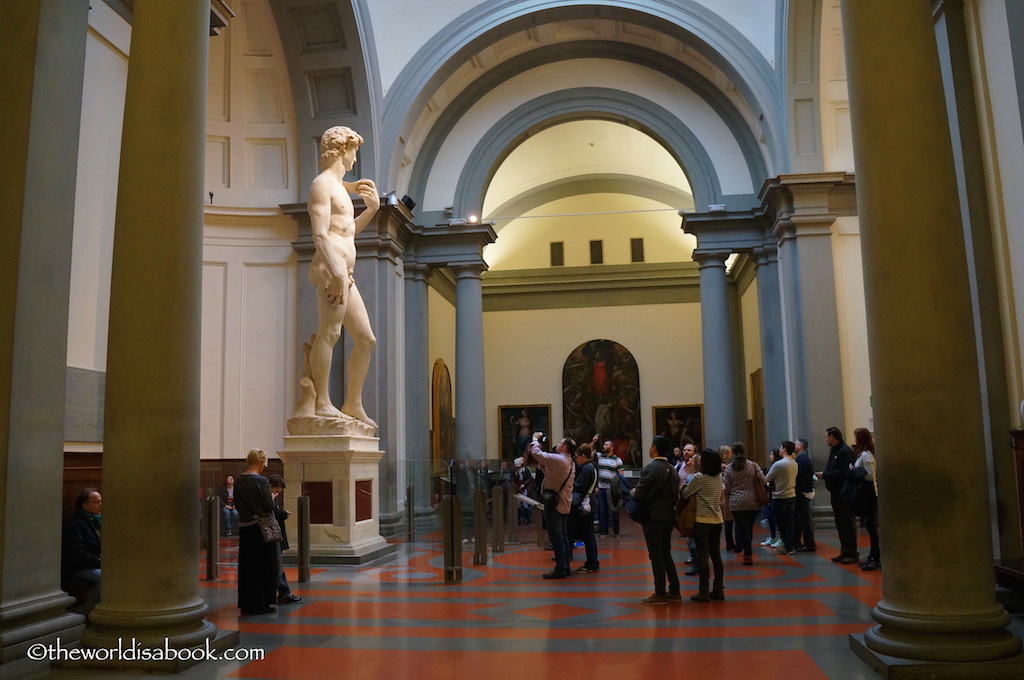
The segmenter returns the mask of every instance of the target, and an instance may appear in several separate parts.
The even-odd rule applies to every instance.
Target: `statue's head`
[[[321,170],[325,169],[350,149],[358,149],[364,140],[358,133],[345,126],[335,126],[326,130],[323,134],[320,141],[320,164]]]

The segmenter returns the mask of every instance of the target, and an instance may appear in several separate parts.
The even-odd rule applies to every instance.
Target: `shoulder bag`
[[[262,517],[254,514],[254,519],[258,524],[262,540],[267,543],[281,542],[283,537],[281,533],[280,526],[276,518],[272,516]]]
[[[681,493],[676,505],[676,528],[682,537],[693,538],[696,521],[696,494],[689,497],[683,497]]]

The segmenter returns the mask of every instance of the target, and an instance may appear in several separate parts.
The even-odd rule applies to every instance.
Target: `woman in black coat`
[[[267,455],[262,449],[254,449],[249,452],[247,459],[248,468],[236,479],[234,498],[239,517],[238,590],[238,606],[243,616],[268,613],[276,611],[278,575],[281,569],[278,544],[264,542],[256,517],[274,517],[274,503],[267,478],[262,474],[267,465]]]

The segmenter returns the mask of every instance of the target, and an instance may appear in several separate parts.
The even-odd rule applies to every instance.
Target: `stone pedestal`
[[[310,497],[310,553],[313,564],[361,564],[393,553],[396,549],[380,535],[380,484],[379,463],[384,454],[376,437],[352,435],[293,435],[284,437],[284,450],[277,452],[284,463],[284,476],[290,492],[286,494],[285,509],[296,513],[298,495]],[[284,557],[294,559],[294,550],[290,550]]]

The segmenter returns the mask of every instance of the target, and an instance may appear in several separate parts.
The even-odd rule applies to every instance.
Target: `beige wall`
[[[432,287],[428,289],[429,343],[430,370],[433,371],[433,366],[437,359],[443,359],[449,370],[454,398],[455,380],[455,307]],[[485,345],[485,352],[489,349]]]
[[[753,411],[750,375],[757,370],[762,367],[759,308],[758,299],[758,286],[756,277],[740,295],[744,363],[743,370],[744,389],[746,394],[744,420],[751,420]]]
[[[498,456],[498,408],[503,405],[528,404],[550,404],[552,408],[552,433],[562,432],[562,371],[566,358],[577,346],[591,339],[604,338],[620,343],[632,353],[638,364],[641,394],[641,422],[644,443],[652,437],[652,407],[658,405],[703,403],[700,309],[696,303],[683,303],[578,309],[489,312],[484,314],[484,323],[487,430],[487,454],[490,459]]]
[[[871,391],[869,370],[863,274],[858,221],[856,217],[837,218],[832,230],[833,256],[837,296],[837,317],[840,341],[840,357],[843,380],[844,416],[847,430],[851,433],[856,427],[866,427],[873,431],[873,417],[870,403]]]
[[[1012,424],[1021,423],[1018,406],[1024,398],[1024,370],[1021,357],[1024,353],[1024,340],[1020,327],[1020,319],[1024,318],[1024,276],[1013,265],[1024,257],[1024,193],[1020,189],[1020,180],[1024,175],[1024,141],[1009,41],[1006,9],[998,2],[965,2],[971,47],[984,158],[998,280]]]
[[[105,372],[111,268],[120,147],[128,63],[127,58],[131,33],[130,26],[104,3],[99,2],[90,11],[87,44],[75,207],[69,314],[67,362],[69,366]]]

